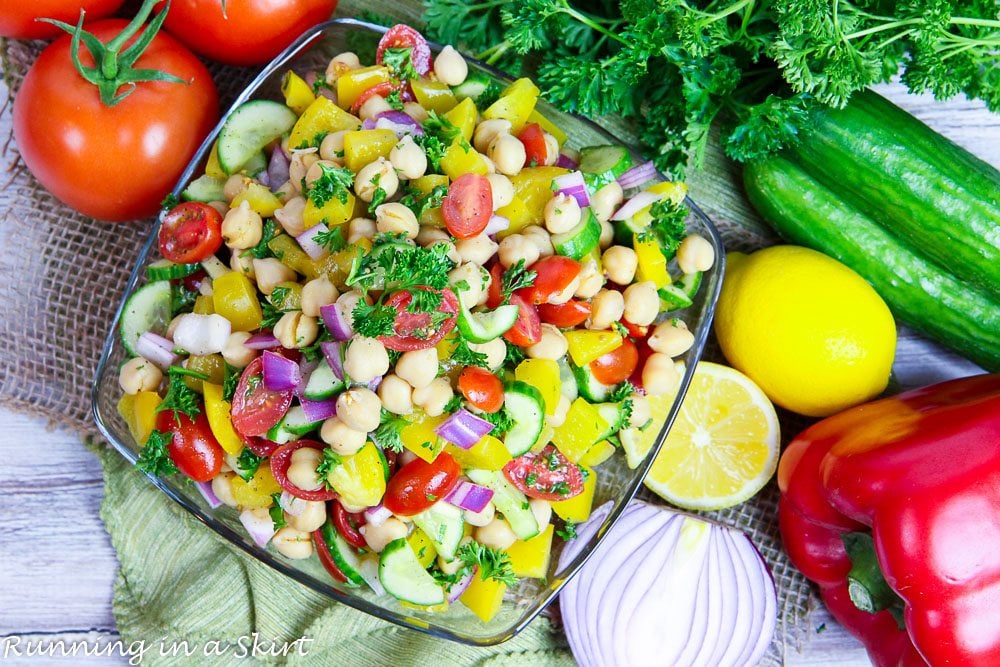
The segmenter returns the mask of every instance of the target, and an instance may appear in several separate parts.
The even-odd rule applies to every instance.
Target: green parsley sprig
[[[155,412],[172,411],[177,425],[181,426],[180,414],[183,414],[193,421],[201,412],[199,394],[186,385],[185,376],[200,380],[208,380],[208,375],[178,366],[170,366],[167,371],[168,379],[168,389],[163,400],[157,408]]]
[[[141,450],[139,458],[136,463],[136,468],[150,475],[161,477],[179,473],[178,469],[170,457],[167,449],[172,440],[172,433],[164,433],[154,429]]]
[[[480,576],[483,581],[492,580],[511,586],[517,584],[517,578],[514,573],[509,556],[505,550],[488,547],[473,541],[460,547],[455,556],[471,567],[478,567]]]
[[[512,294],[519,289],[532,286],[537,278],[537,271],[526,270],[525,259],[520,259],[517,263],[505,270],[501,279],[501,289],[502,303],[508,303]]]
[[[312,183],[307,192],[307,197],[317,208],[321,208],[335,198],[343,204],[347,203],[354,180],[354,173],[348,167],[335,167],[320,163],[321,176]]]

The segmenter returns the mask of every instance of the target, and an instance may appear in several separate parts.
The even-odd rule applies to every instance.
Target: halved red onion
[[[240,513],[239,518],[244,527],[253,541],[260,547],[265,547],[276,532],[273,521],[267,513],[256,514],[253,510],[245,509]]]
[[[470,449],[484,436],[491,432],[494,427],[492,423],[473,414],[462,407],[451,415],[442,423],[434,429],[437,434],[453,444],[463,449]]]
[[[639,187],[652,180],[659,179],[659,174],[653,162],[647,161],[631,168],[622,174],[616,179],[621,187],[625,190]]]
[[[482,233],[491,236],[508,229],[510,225],[510,221],[508,218],[498,215],[492,215]]]
[[[661,199],[659,194],[644,191],[637,194],[624,203],[610,218],[612,221],[625,220],[632,218],[637,212]]]
[[[289,179],[290,159],[288,155],[282,150],[280,143],[277,143],[272,151],[266,173],[268,178],[268,185],[273,192],[277,192],[286,184]]]
[[[324,305],[320,309],[320,314],[328,330],[335,341],[346,341],[350,339],[352,334],[352,328],[351,323],[347,321],[342,312],[342,309],[337,307],[336,303]]]
[[[581,208],[586,207],[590,205],[590,198],[583,175],[580,171],[574,171],[555,177],[552,182],[554,190],[558,193],[574,197]]]
[[[294,496],[284,489],[279,498],[279,505],[283,511],[292,516],[299,517],[306,508],[307,501]]]
[[[378,527],[385,523],[385,521],[393,516],[392,512],[386,508],[381,503],[375,506],[367,508],[363,512],[367,525]]]
[[[163,336],[147,331],[140,335],[135,345],[136,352],[144,358],[150,361],[163,370],[168,368],[178,362],[179,358],[173,351],[173,342]]]
[[[451,585],[447,592],[447,601],[450,603],[454,603],[462,595],[472,582],[474,576],[476,576],[478,572],[478,567],[474,566],[469,572],[458,581]]]
[[[385,594],[385,590],[381,583],[378,572],[378,558],[372,557],[366,557],[361,559],[359,569],[359,573],[366,583],[377,596],[381,596]]]
[[[204,481],[202,482],[196,482],[195,486],[211,508],[214,509],[220,507],[223,503],[217,497],[212,488],[212,483],[209,481]]]
[[[332,372],[338,380],[344,380],[343,357],[343,343],[338,341],[325,341],[320,344],[324,357]]]
[[[245,347],[256,350],[263,350],[280,347],[282,343],[269,331],[262,331],[249,337],[244,343]]]
[[[316,241],[315,238],[319,234],[328,232],[327,226],[322,223],[318,223],[301,233],[299,236],[295,237],[297,242],[304,252],[313,260],[320,260],[326,257],[330,254],[328,249]]]
[[[263,354],[263,384],[270,391],[287,391],[294,390],[301,380],[301,373],[298,363],[269,350],[265,350]]]
[[[306,419],[312,422],[325,420],[336,415],[336,403],[335,399],[330,399],[318,401],[311,400],[301,397],[299,401],[304,413]]]
[[[577,169],[579,163],[576,159],[564,153],[560,153],[555,164],[555,166],[572,170]]]
[[[491,489],[462,479],[455,487],[444,499],[448,503],[455,505],[465,510],[477,513],[483,511],[492,499],[495,492]]]

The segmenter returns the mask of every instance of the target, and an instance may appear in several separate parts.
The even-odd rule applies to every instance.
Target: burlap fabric
[[[11,136],[11,100],[22,78],[43,44],[8,41],[1,47],[7,99],[0,113],[4,178],[0,194],[0,297],[3,311],[0,328],[0,406],[45,416],[60,426],[88,435],[97,433],[90,416],[90,387],[100,350],[142,242],[148,234],[152,220],[126,225],[99,223],[75,213],[51,197],[26,170]],[[776,521],[777,489],[773,484],[751,501],[710,516],[748,532],[770,566],[779,591],[780,611],[778,629],[766,663],[781,664],[786,650],[799,644],[806,631],[805,616],[813,604],[806,581],[792,569],[781,549]],[[709,153],[704,169],[691,179],[691,194],[720,227],[729,249],[753,249],[775,241],[742,198],[735,170],[716,149]],[[255,72],[215,66],[213,70],[225,106]],[[420,12],[415,3],[367,2],[363,8],[381,10],[413,22]],[[349,15],[361,7],[361,2],[342,2],[338,14]],[[783,419],[784,433],[794,434],[803,424]],[[629,129],[609,118],[614,133],[627,138]]]

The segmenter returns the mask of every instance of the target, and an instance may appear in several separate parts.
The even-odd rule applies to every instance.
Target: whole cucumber
[[[837,259],[854,270],[871,283],[900,320],[992,371],[1000,371],[1000,303],[913,250],[911,246],[888,232],[864,213],[850,204],[798,165],[781,156],[775,156],[744,166],[744,182],[749,200],[757,210],[783,237],[791,242],[813,248]]]

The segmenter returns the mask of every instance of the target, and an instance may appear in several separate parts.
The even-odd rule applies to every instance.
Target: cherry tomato
[[[287,473],[291,463],[292,454],[297,450],[303,447],[308,447],[322,451],[327,445],[315,441],[302,439],[290,442],[277,448],[270,457],[270,465],[273,476],[280,486],[291,495],[309,501],[328,501],[336,498],[337,493],[324,487],[316,490],[306,490],[299,487],[289,480]]]
[[[419,458],[412,461],[398,470],[389,481],[383,500],[384,506],[397,515],[410,516],[422,512],[447,495],[457,484],[462,471],[461,467],[451,455],[445,452],[440,452],[434,461],[429,463]]]
[[[493,212],[492,188],[488,179],[484,176],[472,173],[467,173],[460,176],[449,185],[447,194],[443,200],[441,210],[447,230],[454,236],[461,239],[470,238],[478,235],[485,229]]]
[[[540,304],[537,308],[542,321],[563,328],[574,327],[583,323],[591,316],[591,303],[576,299],[571,299],[563,304]]]
[[[258,65],[270,61],[309,28],[330,18],[337,5],[336,0],[227,0],[224,4],[219,0],[172,0],[165,22],[166,29],[180,41],[197,53],[219,62],[237,66]]]
[[[165,410],[157,414],[156,429],[164,433],[172,433],[171,443],[167,447],[170,458],[184,475],[195,481],[202,482],[211,480],[220,472],[224,457],[224,452],[212,432],[205,412],[201,411],[193,420],[182,413],[176,413],[176,420],[174,410]]]
[[[508,341],[521,347],[526,347],[541,341],[541,321],[536,308],[519,294],[515,293],[511,296],[510,303],[519,306],[519,312],[518,317],[513,327],[503,334]]]
[[[641,390],[643,386],[642,379],[642,371],[648,358],[653,353],[647,342],[646,337],[636,339],[636,343],[638,358],[636,366],[629,380],[635,387]]]
[[[625,337],[621,346],[612,351],[607,353],[590,363],[590,369],[598,381],[606,385],[612,385],[620,383],[630,377],[637,367],[639,355],[637,346],[630,338]]]
[[[485,305],[489,308],[495,308],[501,305],[502,301],[502,295],[501,291],[502,281],[502,276],[504,272],[504,268],[500,263],[495,263],[490,270],[491,280],[488,290],[487,300]]]
[[[61,29],[54,25],[35,20],[41,18],[56,19],[72,25],[77,24],[82,9],[86,12],[86,20],[91,21],[110,16],[120,8],[125,0],[31,0],[27,2],[16,2],[12,1],[4,2],[0,14],[0,37],[20,39],[46,39],[65,34]]]
[[[553,445],[549,444],[536,453],[528,453],[512,460],[504,466],[503,473],[514,486],[530,497],[548,500],[563,500],[571,498],[581,493],[584,485],[583,475],[579,467],[570,461]]]
[[[479,410],[490,413],[494,413],[500,410],[504,403],[504,389],[502,381],[495,375],[483,368],[472,366],[466,366],[458,377],[458,388],[467,401]]]
[[[252,451],[255,455],[262,457],[269,457],[279,446],[279,444],[265,438],[255,436],[251,436],[242,440],[244,445]]]
[[[626,329],[630,337],[637,339],[646,338],[649,332],[649,327],[645,326],[635,325],[623,318],[619,321]]]
[[[411,61],[418,74],[427,75],[431,69],[431,54],[429,46],[425,38],[416,30],[406,24],[397,24],[388,30],[379,41],[376,54],[376,61],[379,65],[383,64],[383,54],[387,48],[412,48]]]
[[[564,291],[579,275],[582,269],[580,263],[568,257],[557,255],[552,255],[539,259],[528,268],[537,273],[533,286],[521,289],[519,293],[534,304],[548,303],[549,299]]]
[[[358,531],[358,527],[365,524],[364,514],[358,513],[349,513],[338,500],[332,500],[329,504],[330,514],[338,533],[352,546],[356,548],[369,548],[363,535]]]
[[[199,291],[201,283],[207,276],[207,272],[202,269],[200,269],[180,280],[180,282],[188,291]]]
[[[347,583],[347,578],[336,564],[332,557],[329,547],[323,536],[323,526],[311,534],[319,560],[323,566],[331,576],[335,580],[343,583]]]
[[[139,82],[128,96],[114,106],[104,106],[96,86],[86,81],[72,65],[69,34],[59,38],[42,52],[26,76],[14,104],[13,120],[16,142],[27,167],[52,194],[72,208],[88,216],[113,222],[139,219],[155,213],[218,118],[218,97],[210,74],[195,56],[169,35],[160,32],[135,64],[135,68],[165,71],[182,79],[185,83]],[[128,22],[112,18],[88,26],[88,30],[105,43],[117,36]],[[94,67],[93,58],[86,48],[80,48],[80,60],[85,67]]]
[[[391,81],[386,81],[375,85],[363,91],[356,99],[350,109],[351,113],[358,114],[362,106],[373,96],[378,95],[382,97],[386,97],[395,90],[403,91],[408,89],[407,85],[401,86],[395,82]]]
[[[459,300],[450,289],[441,290],[442,302],[438,311],[449,315],[439,323],[433,322],[431,313],[408,313],[407,308],[414,298],[409,290],[401,290],[394,293],[386,300],[385,304],[396,308],[395,336],[381,336],[379,339],[385,347],[398,351],[408,351],[424,349],[434,346],[449,332],[455,327]],[[432,292],[431,288],[424,287],[415,289],[425,289]]]
[[[252,436],[262,436],[284,416],[291,404],[293,395],[292,391],[270,391],[263,384],[262,357],[257,357],[244,369],[233,397],[231,408],[231,418],[234,428],[245,442]]]
[[[547,148],[543,131],[540,125],[536,123],[526,124],[517,137],[524,146],[526,153],[526,166],[537,166],[546,164]]]
[[[200,202],[189,201],[179,204],[163,217],[159,231],[159,247],[161,255],[167,259],[176,263],[187,264],[200,262],[215,254],[222,245],[222,216],[215,208]]]

